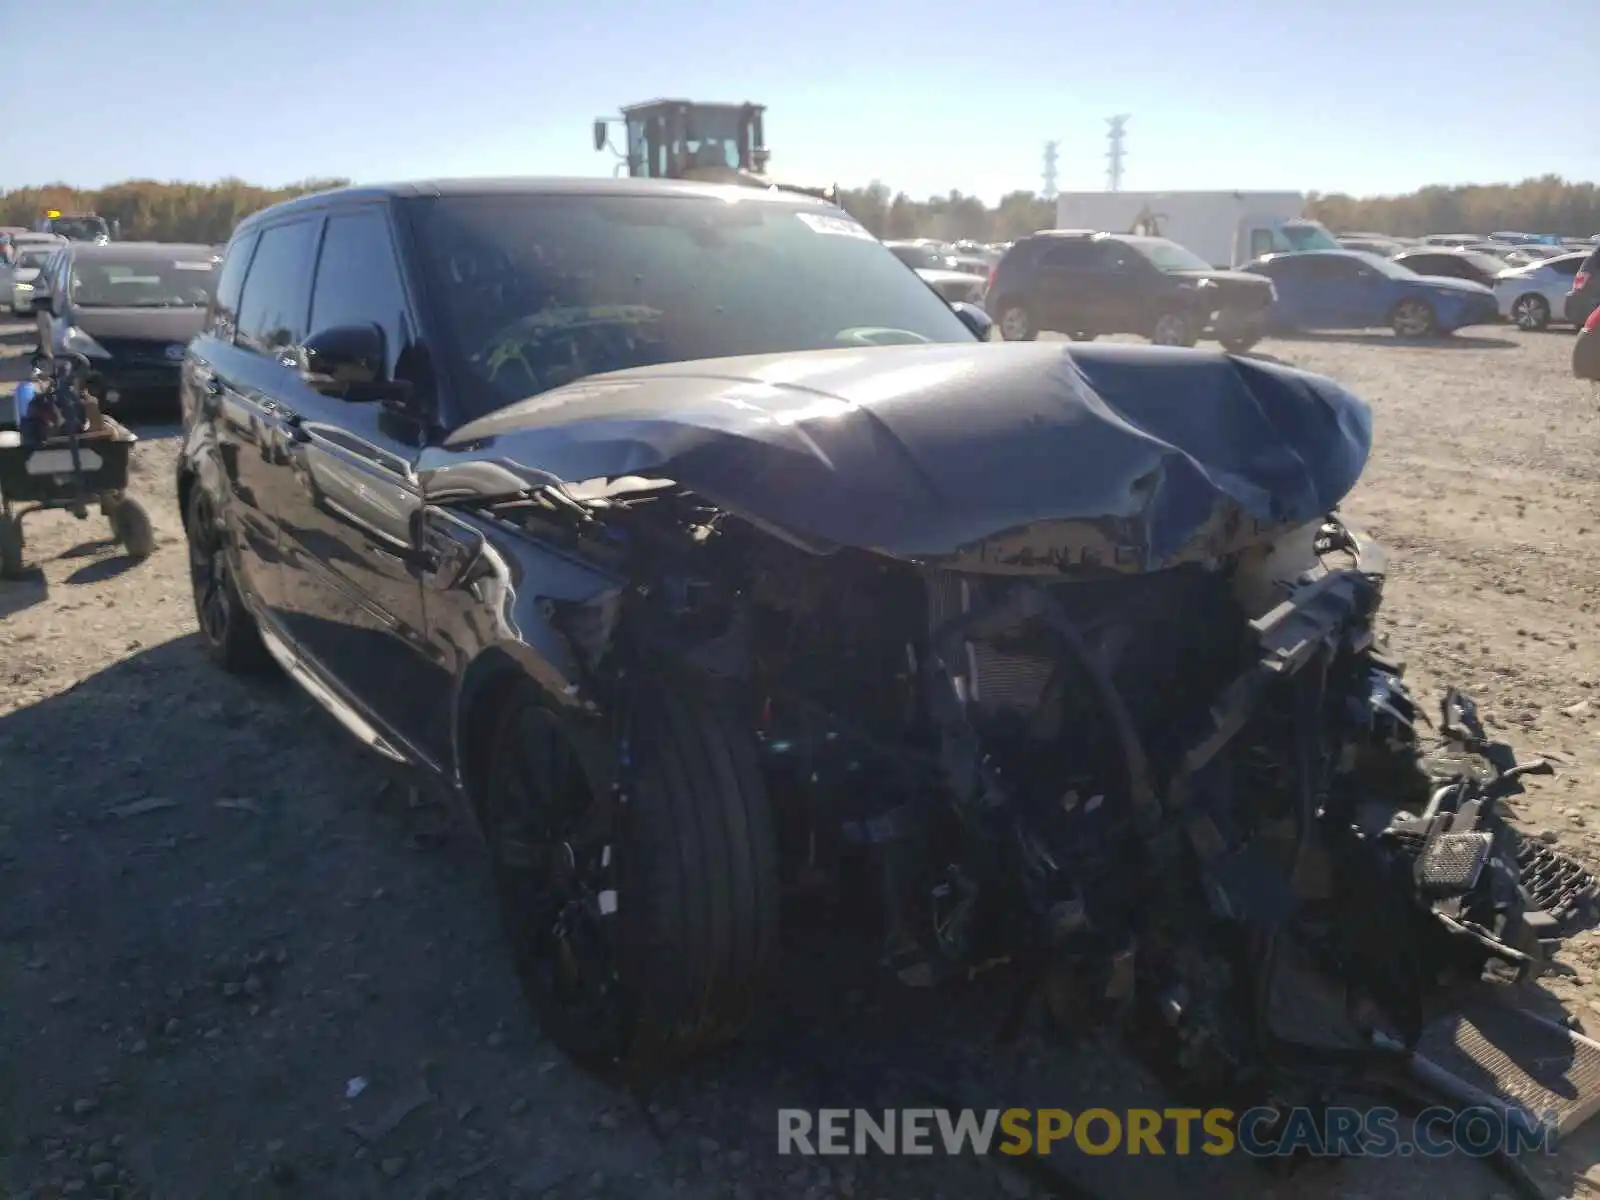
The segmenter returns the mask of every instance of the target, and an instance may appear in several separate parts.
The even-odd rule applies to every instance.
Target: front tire
[[[208,657],[225,671],[235,674],[260,674],[275,663],[261,639],[259,628],[244,604],[234,580],[221,521],[211,497],[198,482],[192,488],[184,519],[189,551],[191,584],[202,648]]]
[[[1528,294],[1518,298],[1511,306],[1511,316],[1518,328],[1527,331],[1541,331],[1547,328],[1551,319],[1551,310],[1549,304],[1543,296],[1536,294]]]
[[[501,707],[484,789],[483,814],[503,923],[523,990],[546,1035],[580,1064],[600,1072],[638,1078],[655,1074],[739,1034],[751,1013],[777,946],[779,878],[773,822],[753,740],[722,703],[698,695],[682,679],[659,679],[643,685],[628,708],[626,743],[631,760],[613,781],[584,751],[582,735],[546,706],[532,685],[519,686]]]
[[[1421,338],[1431,336],[1437,332],[1437,317],[1431,305],[1421,299],[1404,299],[1396,305],[1391,315],[1391,326],[1396,336],[1406,338]]]

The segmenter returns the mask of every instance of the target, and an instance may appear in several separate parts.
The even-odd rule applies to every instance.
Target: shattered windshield
[[[417,201],[415,225],[430,292],[440,297],[444,356],[466,387],[468,408],[478,415],[585,376],[631,367],[727,356],[915,342],[970,342],[975,338],[951,309],[861,226],[838,210],[753,200],[735,202],[692,196],[533,195],[440,197]]]

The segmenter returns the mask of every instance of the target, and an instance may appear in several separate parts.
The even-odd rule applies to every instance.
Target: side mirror
[[[324,394],[356,402],[383,399],[393,393],[393,386],[385,379],[387,358],[385,333],[376,323],[334,327],[320,331],[309,337],[303,347],[305,365],[303,374],[308,386]]]
[[[967,301],[957,301],[950,304],[955,313],[980,341],[990,341],[993,329],[993,320],[982,307]]]
[[[608,137],[607,127],[608,123],[605,119],[595,119],[593,126],[593,134],[594,148],[597,152],[602,151],[606,148]]]

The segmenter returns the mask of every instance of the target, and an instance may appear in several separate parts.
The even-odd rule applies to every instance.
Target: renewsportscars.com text
[[[941,1108],[870,1110],[854,1109],[778,1109],[778,1153],[789,1155],[983,1155],[997,1153],[1015,1156],[1069,1151],[1093,1155],[1131,1154],[1278,1157],[1293,1155],[1386,1157],[1549,1153],[1555,1149],[1554,1123],[1525,1114],[1486,1108],[1432,1108],[1408,1116],[1390,1108],[1248,1109],[1244,1110],[1183,1108],[1073,1111],[1061,1109],[954,1110]]]

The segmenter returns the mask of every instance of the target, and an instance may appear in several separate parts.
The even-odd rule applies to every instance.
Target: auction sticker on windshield
[[[173,263],[173,268],[178,270],[199,271],[209,271],[213,269],[213,262],[189,261],[177,261]]]
[[[797,219],[817,233],[862,238],[869,240],[877,240],[866,228],[850,218],[817,213],[796,213]]]

